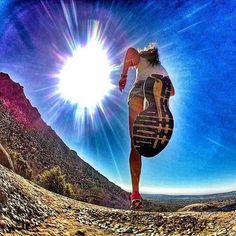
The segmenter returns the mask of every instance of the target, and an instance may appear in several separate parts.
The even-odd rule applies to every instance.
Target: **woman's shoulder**
[[[140,58],[139,52],[134,48],[131,47],[127,49],[127,58],[132,61],[132,66],[137,66],[139,64]]]
[[[166,70],[162,64],[158,64],[155,66],[157,66],[160,71],[161,71],[163,75],[168,76],[168,74]]]
[[[139,56],[139,53],[135,48],[131,47],[127,49],[127,53],[132,55],[135,56]]]

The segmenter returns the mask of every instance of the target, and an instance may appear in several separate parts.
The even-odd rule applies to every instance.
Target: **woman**
[[[144,110],[144,101],[143,86],[146,79],[152,74],[157,74],[165,76],[168,76],[167,72],[161,64],[159,58],[158,50],[155,44],[149,44],[148,48],[145,48],[139,52],[133,48],[129,48],[126,53],[124,60],[122,72],[120,76],[119,85],[120,92],[124,89],[127,81],[127,74],[130,67],[136,67],[136,79],[134,85],[130,91],[128,100],[129,110],[129,126],[131,142],[131,149],[129,161],[130,165],[131,178],[132,182],[132,193],[130,197],[131,199],[131,208],[136,209],[143,208],[141,196],[139,192],[139,184],[141,169],[141,156],[136,150],[133,143],[132,139],[132,135],[133,125],[137,115]],[[175,92],[172,86],[171,92],[171,96],[173,96]]]

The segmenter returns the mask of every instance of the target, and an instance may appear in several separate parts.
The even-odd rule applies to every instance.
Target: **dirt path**
[[[219,235],[236,236],[236,211],[220,212],[174,212],[165,213],[124,210],[108,208],[94,205],[70,199],[48,191],[34,184],[11,172],[8,172],[2,169],[0,179],[0,199],[1,203],[0,222],[0,235],[14,235],[25,236],[29,235],[40,236],[45,236],[49,235],[56,236],[88,236],[121,235],[154,236],[160,235],[167,236],[183,236],[187,235],[196,236],[215,236]]]
[[[51,235],[55,236],[60,235],[70,236],[74,235],[81,236],[86,235],[90,236],[111,235],[136,235],[141,236],[168,235],[195,235],[199,236],[204,235],[223,235],[236,236],[236,212],[200,213],[193,212],[159,213],[140,212],[125,210],[120,210],[102,207],[69,199],[43,190],[45,193],[42,198],[42,201],[57,211],[57,215],[48,217],[40,226],[32,229],[20,231],[9,235]]]

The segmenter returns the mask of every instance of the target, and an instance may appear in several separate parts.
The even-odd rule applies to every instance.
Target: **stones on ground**
[[[236,236],[235,226],[236,218],[233,213],[198,213],[194,212],[162,213],[136,211],[112,209],[100,207],[81,205],[79,209],[74,207],[73,203],[67,203],[63,202],[63,209],[57,212],[53,211],[43,203],[39,196],[43,195],[39,188],[33,185],[28,190],[23,183],[28,181],[17,182],[12,178],[14,173],[8,171],[4,168],[0,166],[0,186],[2,198],[5,200],[0,203],[0,210],[3,217],[0,217],[0,234],[14,231],[16,235],[28,235],[29,230],[34,235],[60,235],[68,229],[67,224],[63,223],[72,218],[77,219],[80,224],[87,225],[89,229],[101,229],[102,232],[108,232],[103,235],[162,236],[178,236],[183,235],[200,236],[206,235],[208,236],[219,235]],[[63,213],[65,216],[59,227],[55,222],[58,216],[57,213]],[[88,233],[84,233],[79,227],[75,235],[91,235]],[[50,221],[41,223],[50,215]],[[58,195],[58,202],[62,201]]]
[[[186,215],[179,213],[178,215],[174,214],[162,213],[152,213],[131,211],[103,209],[99,210],[85,208],[78,211],[78,222],[90,225],[92,224],[97,227],[102,229],[106,225],[106,229],[114,233],[120,234],[151,235],[172,235],[174,233],[179,234],[194,235],[194,233],[200,232],[204,230],[207,226],[207,221],[196,216]],[[109,224],[104,224],[104,219],[109,220]]]
[[[43,204],[39,199],[40,194],[33,189],[27,190],[24,185],[20,185],[26,180],[18,176],[22,181],[17,182],[16,177],[14,173],[8,171],[4,167],[0,165],[0,220],[0,233],[8,233],[12,232],[16,230],[27,230],[31,227],[35,227],[39,225],[45,219],[49,216],[55,214],[54,210]]]
[[[0,204],[5,204],[7,201],[7,194],[2,190],[4,189],[0,189]]]

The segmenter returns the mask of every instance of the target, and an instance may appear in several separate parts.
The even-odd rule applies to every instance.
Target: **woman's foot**
[[[136,149],[140,155],[147,157],[154,157],[164,149],[167,145],[171,137],[173,132],[173,128],[174,124],[173,117],[169,109],[168,103],[172,87],[171,82],[168,76],[164,76],[156,74],[151,74],[153,75],[149,77],[145,80],[144,89],[144,96],[147,101],[148,105],[143,111],[138,114],[134,122],[133,129],[133,142]]]
[[[142,197],[141,196],[139,193],[140,192],[134,191],[136,192],[133,192],[130,196],[131,203],[130,208],[134,210],[138,210],[143,209]]]

